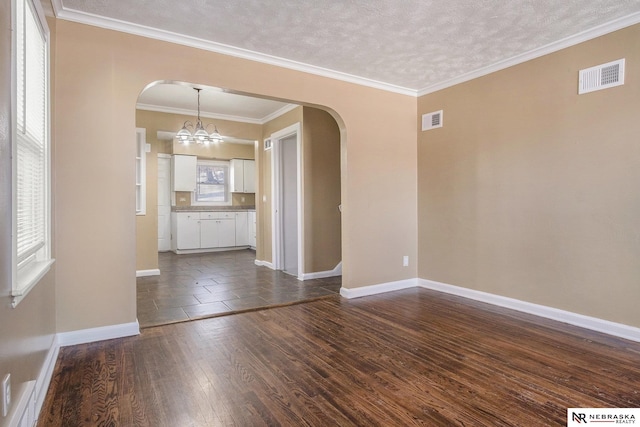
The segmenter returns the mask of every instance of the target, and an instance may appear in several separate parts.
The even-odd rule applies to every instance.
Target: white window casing
[[[52,263],[50,247],[50,214],[51,210],[50,193],[50,136],[49,113],[49,32],[40,3],[33,0],[13,0],[12,17],[13,54],[12,61],[12,105],[13,109],[12,138],[12,236],[13,252],[12,285],[13,307],[17,305],[38,282],[49,269]]]

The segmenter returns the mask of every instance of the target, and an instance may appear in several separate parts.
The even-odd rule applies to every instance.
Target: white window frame
[[[231,172],[230,161],[216,160],[202,160],[198,159],[196,166],[196,190],[191,193],[191,206],[232,206],[232,197],[230,189],[230,176]],[[197,174],[198,166],[202,165],[207,166],[225,166],[227,169],[225,183],[225,202],[206,202],[196,200],[198,189],[198,178]]]
[[[12,91],[11,95],[12,117],[11,133],[12,147],[12,288],[11,292],[12,300],[12,305],[14,309],[38,283],[49,270],[54,261],[51,257],[51,214],[50,115],[50,76],[49,72],[50,56],[50,36],[44,12],[39,1],[35,0],[12,0],[12,50],[11,65]],[[36,252],[21,260],[18,256],[18,196],[17,192],[18,180],[18,149],[21,139],[23,144],[27,137],[19,136],[18,121],[18,81],[23,78],[18,75],[18,6],[21,2],[24,6],[25,14],[30,11],[39,29],[44,42],[44,126],[42,140],[44,162],[42,174],[44,176],[43,193],[41,201],[43,205],[43,243]],[[23,104],[26,112],[29,105],[25,100]],[[27,98],[23,93],[23,100]]]
[[[146,138],[146,128],[136,128],[136,214],[141,216],[146,215]]]

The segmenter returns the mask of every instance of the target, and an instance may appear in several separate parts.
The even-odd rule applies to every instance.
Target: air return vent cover
[[[422,131],[443,127],[443,110],[438,111],[422,115]]]
[[[624,84],[624,78],[625,58],[618,60],[579,71],[579,94],[582,94],[617,86]]]

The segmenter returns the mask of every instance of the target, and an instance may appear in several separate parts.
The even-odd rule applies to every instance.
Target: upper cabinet
[[[171,158],[172,165],[171,169],[172,173],[172,191],[183,191],[194,192],[196,189],[196,183],[197,157],[189,155],[173,155]]]
[[[231,171],[230,175],[231,177],[230,182],[231,192],[242,193],[255,193],[255,160],[233,159],[230,162]]]

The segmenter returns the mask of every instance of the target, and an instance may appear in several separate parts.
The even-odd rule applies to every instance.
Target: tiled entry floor
[[[282,305],[337,294],[341,286],[341,277],[300,281],[290,275],[264,267],[255,265],[255,252],[251,250],[241,250],[200,254],[177,255],[171,252],[159,253],[159,262],[160,276],[142,277],[137,279],[137,315],[141,328],[227,314],[271,306]]]

